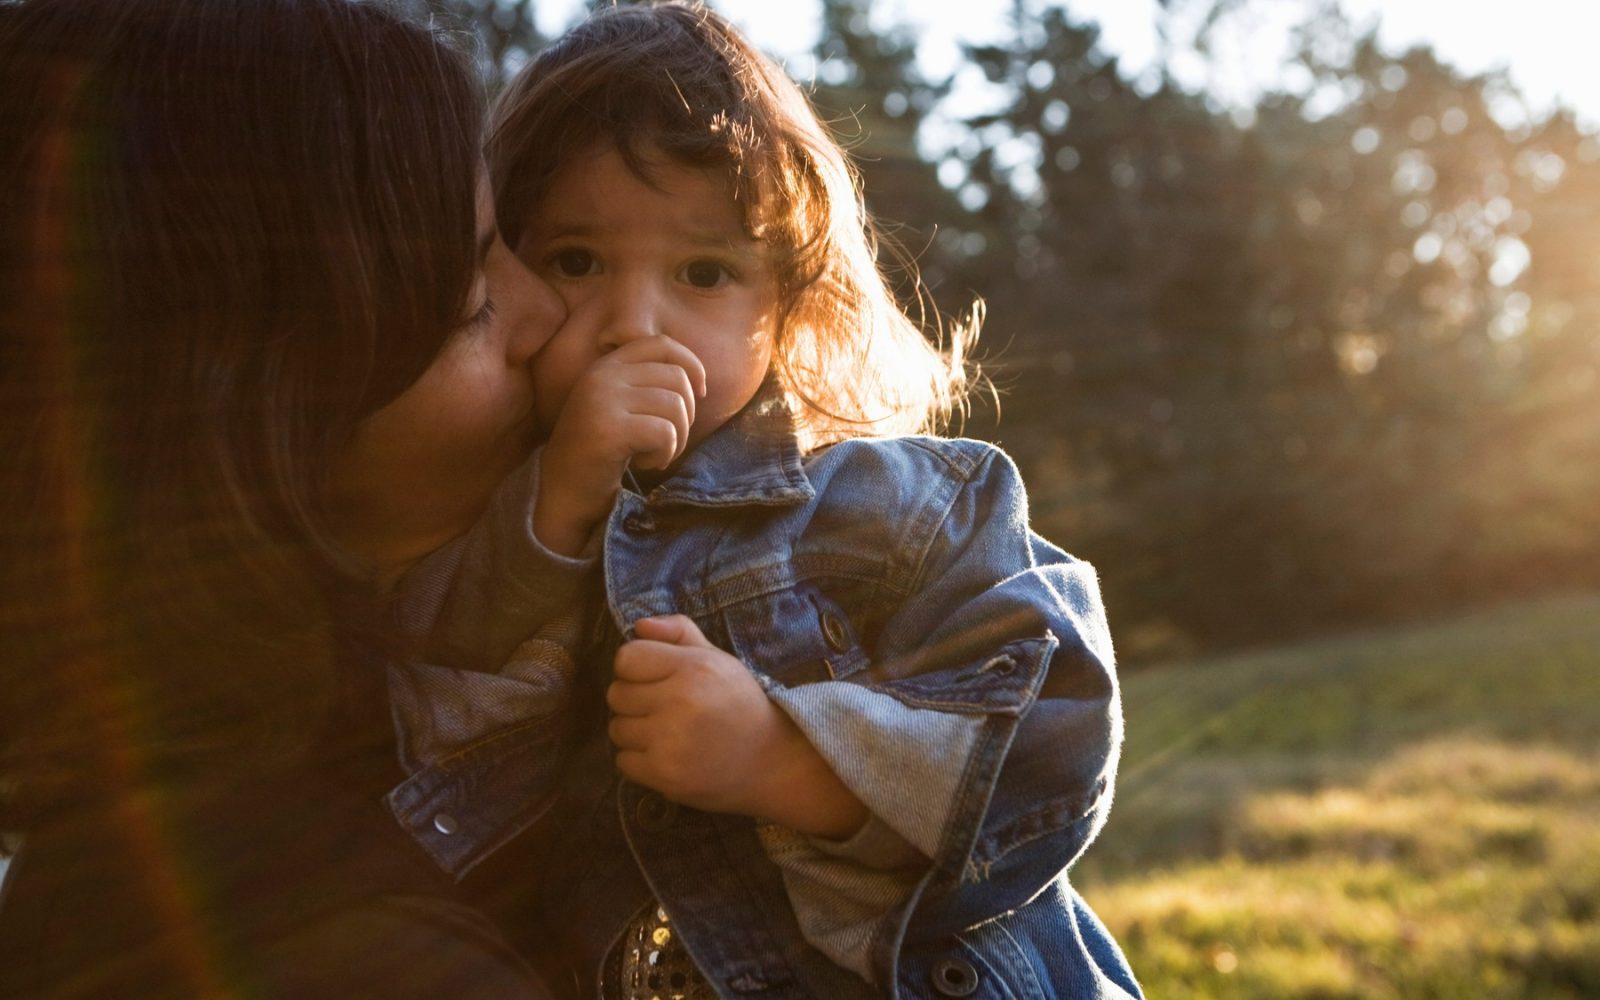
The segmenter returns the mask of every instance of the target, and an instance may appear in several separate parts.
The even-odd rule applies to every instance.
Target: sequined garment
[[[613,980],[606,984],[601,994],[609,1000],[717,1000],[716,994],[703,977],[675,933],[665,910],[653,904],[630,922],[610,963]]]

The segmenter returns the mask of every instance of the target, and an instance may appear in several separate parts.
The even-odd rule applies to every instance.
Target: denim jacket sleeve
[[[1000,913],[1023,904],[1078,858],[1103,824],[1110,802],[1123,733],[1111,638],[1094,570],[1030,531],[1023,483],[1010,459],[992,446],[956,441],[955,452],[976,462],[925,553],[915,599],[907,601],[883,633],[885,690],[910,704],[981,713],[987,729],[971,757],[956,808],[934,860],[934,870],[918,906],[918,926],[929,933],[970,923],[974,912]]]
[[[1102,825],[1109,803],[1121,738],[1121,718],[1110,637],[1094,571],[1031,532],[1021,478],[1005,453],[980,442],[912,439],[905,442],[911,477],[923,471],[935,494],[900,530],[908,583],[898,606],[868,640],[869,665],[849,679],[908,708],[913,727],[929,736],[920,749],[952,771],[931,802],[948,797],[944,821],[930,844],[921,830],[898,830],[933,860],[888,926],[881,926],[872,943],[874,980],[891,983],[903,943],[943,935],[1020,906],[1045,889],[1084,849]],[[905,787],[904,774],[885,773],[848,783],[857,789]],[[871,755],[856,753],[847,766],[861,767]],[[944,469],[916,469],[930,460]]]
[[[539,469],[538,453],[497,491],[484,515],[468,533],[415,566],[400,583],[395,615],[401,632],[423,651],[418,657],[388,666],[388,686],[402,764],[410,776],[389,794],[388,803],[397,820],[443,869],[457,878],[528,825],[548,806],[569,730],[578,654],[587,635],[597,559],[564,557],[549,551],[533,536],[530,517]]]
[[[598,536],[589,551],[572,558],[551,551],[533,535],[532,516],[540,482],[542,449],[537,449],[531,458],[493,494],[486,509],[472,529],[452,547],[454,565],[448,574],[436,574],[431,603],[410,607],[411,631],[426,636],[430,657],[462,669],[498,673],[521,643],[551,622],[590,611],[598,597]]]

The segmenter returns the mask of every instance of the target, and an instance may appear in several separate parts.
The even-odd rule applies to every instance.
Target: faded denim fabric
[[[539,890],[566,931],[582,977],[592,981],[628,919],[659,899],[706,978],[725,996],[844,998],[860,996],[1113,997],[1140,995],[1121,953],[1063,874],[1097,832],[1109,806],[1122,729],[1111,645],[1093,571],[1028,531],[1025,493],[1014,468],[1001,451],[982,442],[921,438],[849,440],[802,459],[783,408],[759,400],[700,446],[648,495],[624,489],[603,532],[604,611],[595,630],[580,611],[603,600],[583,560],[562,561],[532,540],[526,498],[536,495],[537,463],[509,486],[479,532],[427,562],[408,579],[400,616],[412,629],[455,637],[433,647],[460,669],[395,667],[396,717],[414,776],[390,797],[395,814],[446,869],[459,874],[537,818],[559,793],[568,821]],[[710,640],[741,658],[875,817],[851,842],[830,843],[741,817],[698,813],[616,778],[601,723],[565,742],[576,707],[572,651],[601,632],[625,637],[638,617],[674,612],[691,615]],[[609,673],[608,656],[579,658],[600,691]],[[465,706],[504,696],[516,719]],[[502,572],[522,580],[515,600],[499,592]]]
[[[458,878],[546,813],[573,734],[573,693],[577,670],[575,657],[590,629],[577,596],[593,583],[593,559],[568,559],[542,549],[537,561],[527,557],[534,543],[527,498],[537,494],[537,462],[532,459],[498,490],[485,514],[469,533],[424,559],[401,579],[393,614],[398,632],[422,656],[388,667],[388,686],[401,763],[411,776],[387,796],[391,812],[442,869]]]

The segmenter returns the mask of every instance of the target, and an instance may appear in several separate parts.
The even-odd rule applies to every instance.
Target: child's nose
[[[643,282],[625,284],[614,291],[600,340],[601,349],[608,352],[636,340],[661,334],[660,302],[653,289]]]

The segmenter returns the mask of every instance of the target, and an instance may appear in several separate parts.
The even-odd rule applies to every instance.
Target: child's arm
[[[683,453],[694,418],[696,399],[705,394],[706,376],[700,360],[686,347],[667,336],[659,335],[630,340],[595,361],[573,386],[542,454],[542,471],[532,527],[537,539],[556,553],[572,557],[583,551],[596,527],[606,518],[630,463],[642,469],[665,469]]]
[[[617,766],[623,775],[691,808],[755,816],[808,834],[842,840],[863,827],[868,810],[839,778],[793,721],[772,702],[741,661],[709,643],[689,617],[675,615],[638,620],[634,625],[635,639],[618,649],[614,681],[606,696],[613,714],[608,733],[618,749]]]
[[[870,636],[870,665],[848,679],[775,689],[772,696],[873,811],[934,863],[917,898],[918,934],[953,930],[1024,904],[1072,863],[1098,832],[1109,806],[1122,733],[1112,645],[1094,571],[1030,531],[1025,490],[1014,466],[1000,450],[976,441],[908,442],[873,446],[875,477],[886,467],[911,495],[923,493],[912,484],[938,481],[941,465],[961,482],[956,492],[930,491],[904,509],[889,502],[861,531],[879,532],[893,551],[911,555],[916,568],[899,604]],[[944,512],[937,523],[919,519],[930,499]],[[868,753],[858,740],[868,732],[879,737]]]

